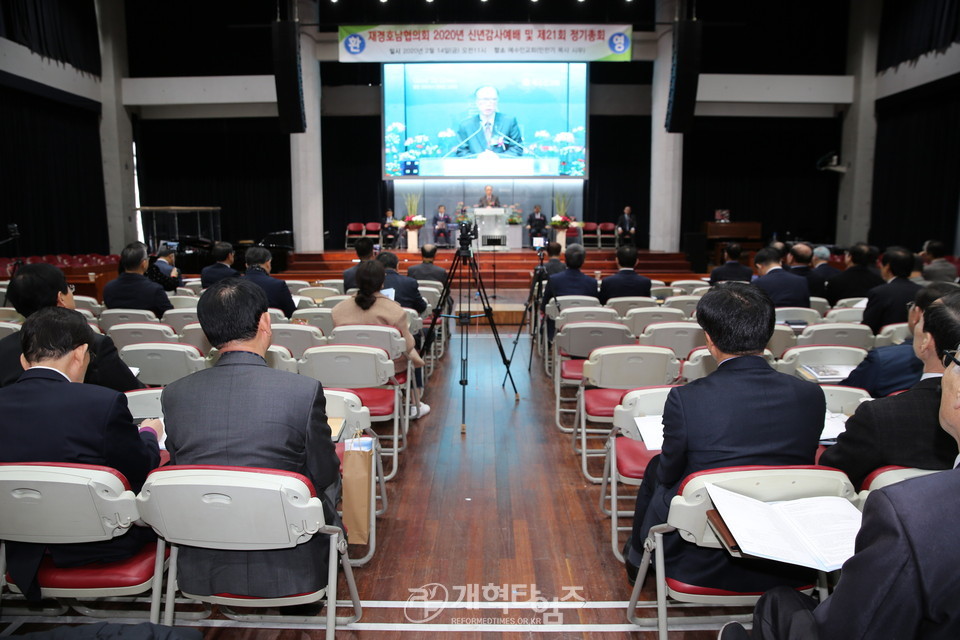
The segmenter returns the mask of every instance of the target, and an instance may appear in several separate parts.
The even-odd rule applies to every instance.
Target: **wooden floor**
[[[625,602],[631,593],[622,566],[610,552],[608,521],[598,510],[599,487],[583,480],[568,437],[553,425],[552,389],[538,357],[534,355],[532,373],[526,371],[531,340],[522,334],[511,369],[520,396],[517,402],[509,381],[502,387],[505,370],[491,333],[486,327],[469,329],[466,403],[462,403],[459,376],[461,338],[455,334],[425,398],[433,410],[423,419],[412,422],[408,450],[402,454],[399,475],[388,484],[389,512],[378,520],[378,549],[370,563],[354,570],[365,612],[356,629],[338,630],[337,637],[346,639],[509,638],[653,638],[656,634],[633,632],[625,617]],[[532,591],[547,601],[546,614],[526,608],[467,609],[447,607],[437,612],[403,606],[422,588],[430,589],[431,600],[477,600],[486,608],[529,599]],[[205,640],[302,640],[323,637],[322,630],[205,628]],[[716,631],[673,632],[671,638],[702,640],[716,638]],[[508,356],[515,336],[515,325],[499,328]],[[654,600],[653,584],[649,580],[642,599]],[[535,632],[540,624],[560,624],[548,633]],[[466,414],[466,433],[461,435],[461,410]],[[563,608],[553,609],[553,601],[566,598]],[[351,547],[351,556],[366,549]],[[27,624],[18,633],[38,628]],[[339,594],[346,593],[341,576]],[[418,622],[436,612],[427,623]]]

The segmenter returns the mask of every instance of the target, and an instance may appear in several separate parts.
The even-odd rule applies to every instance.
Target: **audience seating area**
[[[621,550],[633,511],[634,491],[643,482],[646,465],[658,451],[644,443],[636,419],[658,419],[670,388],[708,376],[716,367],[695,317],[698,299],[709,288],[692,279],[661,286],[663,297],[614,298],[603,306],[592,296],[560,296],[547,305],[543,320],[531,319],[532,340],[554,389],[554,423],[569,439],[585,480],[600,485],[600,511],[611,519],[607,536],[613,556],[623,562]],[[280,548],[303,542],[302,538],[270,537],[242,526],[251,511],[282,522],[316,521],[307,534],[329,536],[334,543],[342,540],[341,530],[326,523],[306,479],[248,470],[166,468],[153,473],[136,501],[111,470],[85,470],[65,480],[63,469],[0,464],[0,540],[44,541],[41,531],[58,526],[29,518],[18,524],[4,488],[11,482],[48,482],[74,494],[98,493],[88,487],[105,482],[119,510],[109,518],[97,515],[105,529],[90,539],[121,534],[138,517],[161,533],[161,542],[138,558],[145,573],[135,587],[101,592],[150,594],[150,620],[160,621],[164,545],[171,544],[170,560],[176,561],[178,544],[240,549]],[[268,366],[317,378],[325,385],[329,417],[343,419],[345,429],[375,438],[367,514],[370,537],[363,557],[349,559],[345,545],[332,544],[330,585],[336,585],[337,565],[345,572],[350,599],[336,605],[353,609],[350,618],[336,618],[336,606],[326,609],[327,637],[332,637],[334,626],[357,620],[361,614],[351,567],[364,565],[375,553],[377,520],[388,512],[385,482],[397,477],[408,441],[414,397],[412,365],[395,374],[394,363],[405,347],[397,329],[368,325],[333,328],[331,308],[344,297],[342,281],[289,281],[290,292],[300,299],[292,320],[272,309],[273,343],[267,355]],[[196,319],[198,286],[191,282],[170,295],[176,306],[160,319],[145,310],[105,309],[95,298],[74,297],[94,328],[113,338],[122,358],[151,388],[126,394],[135,418],[162,416],[159,400],[163,385],[214,364],[220,355],[207,341]],[[715,548],[718,543],[704,523],[710,501],[703,488],[704,481],[721,482],[768,500],[805,495],[838,495],[861,506],[872,489],[929,471],[881,468],[866,481],[859,497],[842,472],[812,466],[808,468],[722,469],[687,479],[665,525],[653,529],[640,574],[644,576],[652,560],[662,567],[662,534],[677,529],[694,544]],[[904,324],[887,326],[876,336],[859,321],[853,300],[842,300],[834,307],[777,309],[777,327],[764,356],[779,371],[800,376],[808,365],[856,366],[873,347],[898,343],[908,337]],[[661,638],[667,638],[667,599],[716,605],[753,603],[755,596],[706,594],[664,578],[657,570],[657,623]],[[828,410],[849,415],[869,396],[862,390],[823,384]],[[204,498],[214,486],[239,505],[203,524]],[[275,606],[281,602],[183,594],[188,598],[219,604],[227,616],[234,617],[230,606]],[[176,572],[169,563],[164,622],[189,614],[176,610]],[[443,355],[450,328],[441,322],[438,341],[425,357],[424,379]],[[422,315],[410,310],[412,330],[418,331],[439,301],[439,293],[427,286],[422,289],[430,305]],[[0,308],[0,333],[17,332],[21,320],[11,308]],[[272,512],[277,493],[302,495],[301,505]],[[327,595],[322,591],[289,599],[291,605],[317,601]],[[627,616],[635,623],[639,587],[632,592]],[[270,615],[242,618],[254,625],[277,623]],[[90,592],[44,590],[55,597],[87,596]],[[556,328],[552,340],[547,337],[547,320]],[[85,605],[74,605],[78,612],[91,613]],[[381,455],[391,459],[387,473]]]

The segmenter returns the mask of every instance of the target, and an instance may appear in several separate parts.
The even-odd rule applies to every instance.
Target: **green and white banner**
[[[625,62],[631,60],[632,27],[628,25],[479,24],[453,25],[406,25],[340,26],[339,31],[339,62],[479,62],[549,61],[568,62]]]

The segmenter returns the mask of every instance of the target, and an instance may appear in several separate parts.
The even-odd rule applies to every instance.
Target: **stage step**
[[[485,285],[489,290],[495,285],[500,288],[510,289],[527,288],[530,283],[531,275],[538,262],[537,253],[531,250],[516,251],[478,251],[473,254],[477,261]],[[339,278],[344,270],[355,265],[356,252],[343,250],[320,253],[298,253],[291,256],[287,270],[275,275],[283,279],[312,281]],[[687,279],[699,277],[691,271],[689,263],[681,253],[641,251],[638,256],[637,271],[652,278],[670,282],[677,279]],[[591,275],[602,277],[615,273],[617,269],[614,249],[588,249],[586,262],[581,270]],[[409,252],[401,250],[396,252],[400,261],[399,270],[403,274],[410,266],[421,263],[419,252]],[[445,269],[449,269],[455,255],[454,250],[440,249],[434,263]]]

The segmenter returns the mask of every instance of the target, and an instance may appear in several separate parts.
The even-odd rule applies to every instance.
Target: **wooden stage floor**
[[[462,404],[459,380],[461,337],[453,335],[444,358],[431,380],[426,398],[432,413],[411,425],[408,449],[402,455],[398,477],[387,483],[390,510],[377,521],[377,552],[367,565],[354,570],[365,613],[355,628],[338,630],[337,638],[365,640],[457,638],[483,640],[504,638],[553,639],[655,638],[655,633],[632,631],[624,612],[630,590],[623,568],[610,551],[608,519],[598,510],[599,486],[584,481],[569,439],[554,426],[552,388],[536,355],[530,373],[526,370],[531,340],[522,334],[511,369],[521,399],[516,402],[509,382],[501,388],[505,370],[489,329],[469,328],[466,404]],[[304,640],[324,637],[322,628],[257,630],[231,627],[204,627],[204,640]],[[430,622],[421,622],[429,613],[404,606],[419,589],[429,589],[433,599],[456,601],[473,592],[483,609],[440,607]],[[509,600],[529,600],[535,589],[547,602],[547,617],[529,608],[502,608]],[[671,632],[671,639],[704,640],[716,638],[717,630]],[[508,356],[516,334],[514,325],[498,327]],[[642,599],[656,599],[649,580]],[[553,610],[554,599],[573,598],[560,608]],[[466,434],[461,434],[461,409],[466,414]],[[18,633],[37,629],[36,625],[25,625]],[[338,594],[347,592],[341,576]],[[358,546],[350,555],[367,550]]]

